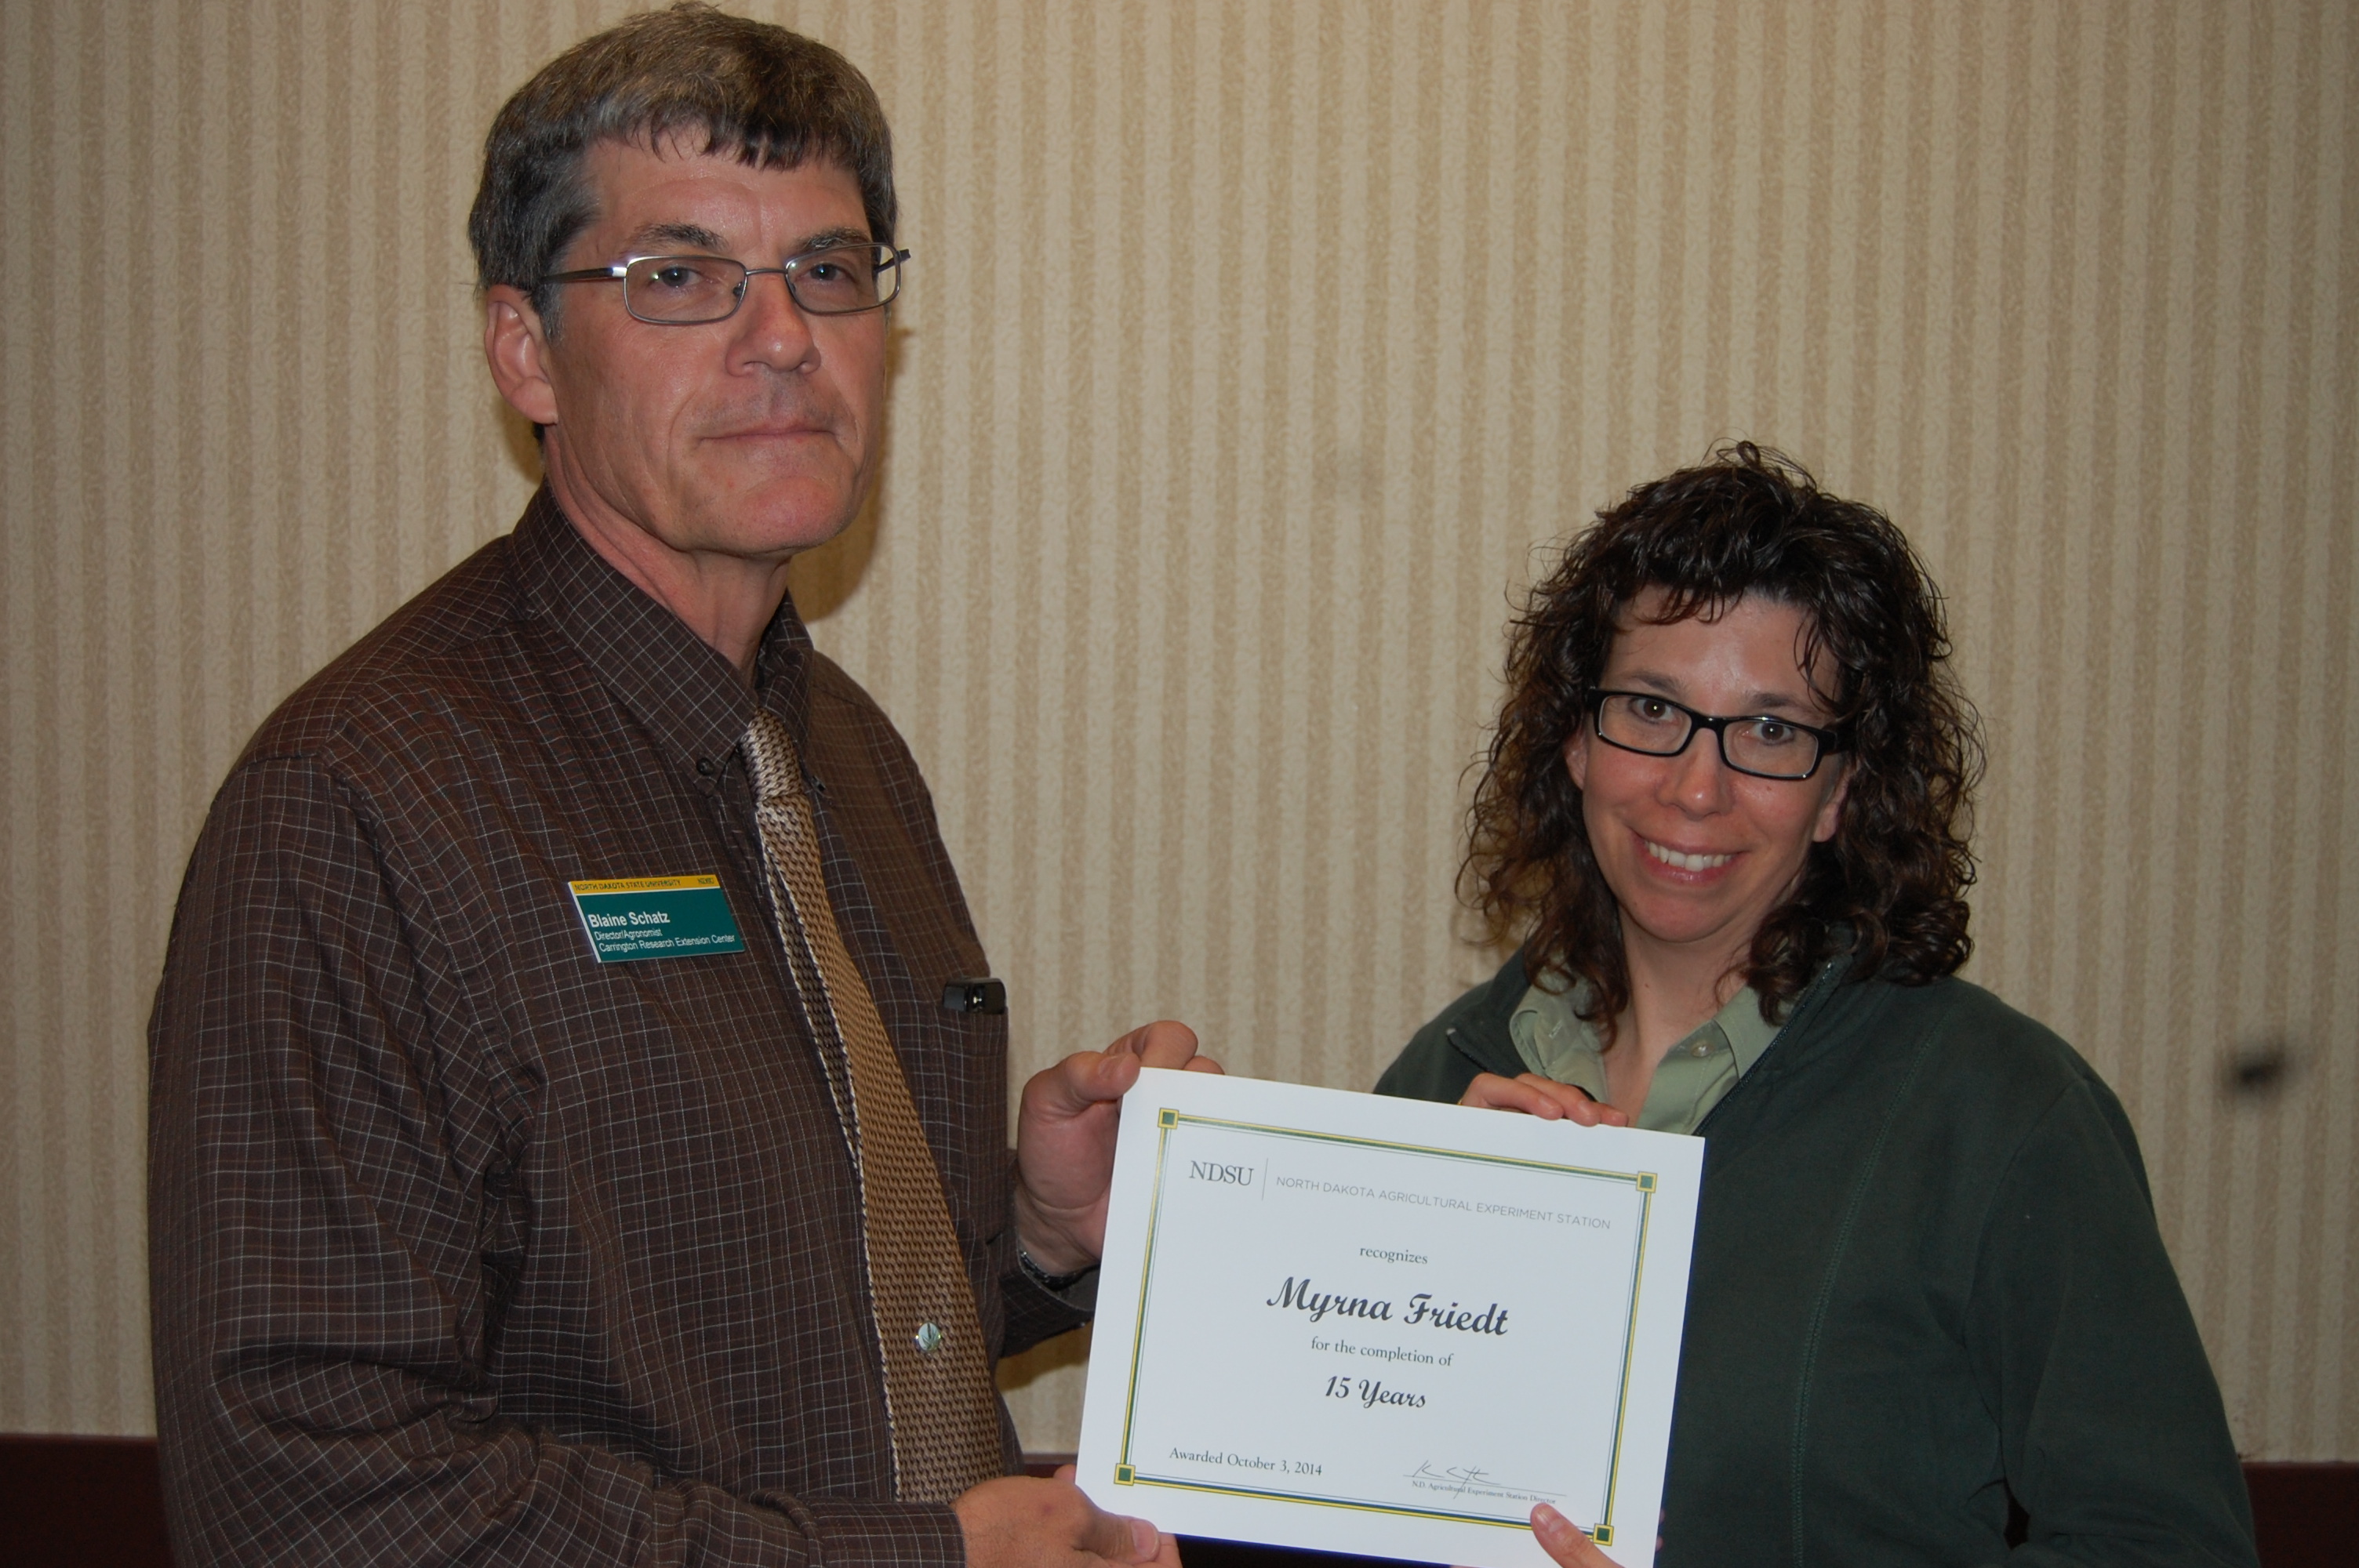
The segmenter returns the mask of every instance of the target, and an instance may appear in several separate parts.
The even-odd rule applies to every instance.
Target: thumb
[[[1102,1105],[1120,1099],[1136,1082],[1140,1060],[1131,1054],[1086,1051],[1071,1054],[1030,1076],[1023,1091],[1020,1115],[1027,1123],[1038,1119],[1058,1123],[1082,1117]]]
[[[1078,1545],[1081,1550],[1114,1563],[1148,1563],[1158,1554],[1161,1542],[1160,1531],[1148,1520],[1109,1513],[1093,1509],[1093,1517]]]
[[[1600,1552],[1586,1533],[1553,1508],[1542,1503],[1535,1507],[1530,1517],[1534,1531],[1544,1550],[1562,1568],[1613,1568],[1612,1561]]]

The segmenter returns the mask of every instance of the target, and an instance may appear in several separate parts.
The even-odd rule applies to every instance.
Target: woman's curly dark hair
[[[1852,773],[1836,834],[1810,848],[1797,891],[1756,933],[1745,974],[1772,1019],[1781,1018],[1821,964],[1847,942],[1854,975],[1919,985],[1954,972],[1972,951],[1964,892],[1975,877],[1968,839],[1971,796],[1983,765],[1976,715],[1954,681],[1940,598],[1902,533],[1874,508],[1823,493],[1806,471],[1784,455],[1742,442],[1717,449],[1709,462],[1638,486],[1571,544],[1557,568],[1533,589],[1510,634],[1506,701],[1471,811],[1471,845],[1461,889],[1497,940],[1522,936],[1529,976],[1586,983],[1583,1016],[1608,1032],[1631,1000],[1618,906],[1596,863],[1563,752],[1585,721],[1618,624],[1645,589],[1661,588],[1660,621],[1714,615],[1749,593],[1797,606],[1806,615],[1805,668],[1825,650],[1840,673],[1831,699]]]

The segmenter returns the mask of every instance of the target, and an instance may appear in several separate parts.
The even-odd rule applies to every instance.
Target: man
[[[1004,1013],[908,752],[867,696],[812,647],[785,595],[787,562],[846,526],[873,481],[885,396],[886,309],[899,276],[887,128],[869,84],[835,53],[782,30],[689,6],[634,19],[552,61],[498,116],[473,220],[495,381],[541,434],[547,481],[520,523],[324,669],[264,725],[223,786],[192,859],[154,1017],[151,1205],[159,1432],[179,1562],[854,1563],[1177,1561],[1168,1537],[1093,1508],[1067,1480],[1025,1480],[988,1369],[995,1357],[1082,1323],[1102,1237],[1115,1103],[1142,1064],[1206,1067],[1184,1027],[1155,1024],[1027,1085],[1012,1169],[1006,1144]]]

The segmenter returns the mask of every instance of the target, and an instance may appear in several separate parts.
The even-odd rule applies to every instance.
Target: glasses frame
[[[1740,774],[1782,782],[1804,782],[1813,777],[1829,755],[1844,752],[1847,741],[1842,730],[1809,725],[1777,714],[1707,715],[1655,692],[1601,690],[1591,692],[1586,707],[1592,729],[1601,741],[1636,755],[1668,758],[1682,755],[1701,730],[1712,732],[1723,765]],[[1728,754],[1725,733],[1728,725],[1760,722],[1775,722],[1813,738],[1820,748],[1809,770],[1801,774],[1767,773],[1735,763]],[[1660,703],[1687,717],[1690,728],[1678,747],[1669,752],[1653,752],[1607,737],[1603,729],[1603,708],[1607,698],[1621,697]]]
[[[625,308],[634,319],[658,327],[687,327],[716,324],[732,319],[741,309],[754,277],[765,275],[780,275],[794,305],[809,316],[832,318],[861,315],[888,308],[900,294],[898,273],[912,253],[878,242],[865,242],[867,249],[880,257],[877,273],[896,273],[894,292],[874,304],[849,309],[816,308],[805,302],[795,287],[796,274],[808,260],[857,247],[849,243],[832,244],[791,257],[777,267],[752,267],[734,258],[701,253],[657,253],[632,256],[607,265],[543,275],[537,282],[546,285],[614,280],[624,284]],[[733,304],[726,314],[690,320],[668,319],[642,315],[631,307],[627,277],[630,268],[642,263],[667,261],[719,262],[742,268],[745,276],[733,293]]]

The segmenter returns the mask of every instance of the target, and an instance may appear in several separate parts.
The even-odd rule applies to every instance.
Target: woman
[[[2062,1040],[1953,974],[1968,955],[1966,809],[1980,762],[1972,712],[1953,684],[1940,600],[1899,531],[1873,509],[1825,494],[1790,461],[1743,444],[1635,491],[1579,539],[1533,598],[1511,641],[1508,697],[1473,812],[1472,899],[1520,951],[1420,1031],[1377,1086],[1380,1092],[1708,1137],[1662,1531],[1666,1564],[1963,1563],[1996,1561],[2019,1542],[2027,1563],[2251,1563],[2250,1518],[2216,1386],[2155,1225],[2135,1138],[2114,1097]],[[1542,1509],[1534,1525],[1560,1563],[1603,1563],[1581,1532]]]

